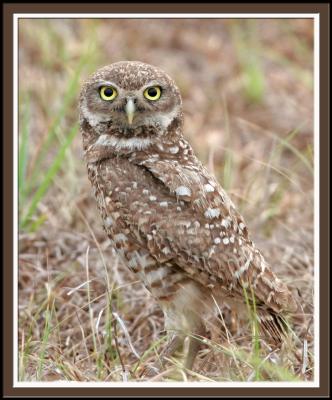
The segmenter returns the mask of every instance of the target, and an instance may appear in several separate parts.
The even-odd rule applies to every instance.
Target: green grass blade
[[[77,133],[78,127],[76,123],[70,131],[65,141],[59,150],[52,164],[46,173],[44,178],[33,197],[31,201],[30,206],[27,213],[20,223],[22,228],[26,227],[29,222],[30,217],[34,214],[37,208],[39,203],[46,193],[50,186],[54,178],[61,168],[62,167],[62,163],[65,157],[66,152],[72,141]]]
[[[246,24],[240,25],[236,24],[232,25],[231,33],[235,49],[242,75],[244,87],[244,94],[249,102],[260,103],[263,99],[265,88],[264,72],[261,63],[261,56],[260,54],[261,50],[257,32],[256,22],[253,20],[248,20]]]
[[[23,114],[22,129],[20,137],[19,155],[18,172],[18,180],[19,194],[21,205],[24,201],[26,190],[26,171],[28,159],[28,142],[30,127],[30,103],[29,98],[26,103],[26,112]]]
[[[264,94],[264,90],[265,86],[263,76],[263,72],[259,63],[258,58],[253,55],[251,60],[250,60],[244,64],[245,80],[245,94],[249,101],[257,103],[261,102]]]
[[[300,129],[300,127],[293,130],[284,138],[280,137],[272,132],[269,132],[269,135],[273,136],[279,143],[280,146],[286,148],[292,152],[306,167],[313,176],[314,170],[314,169],[309,160],[305,155],[294,146],[291,144],[291,140],[299,133]]]
[[[289,142],[288,138],[284,139],[280,138],[280,140],[283,146],[286,147],[296,155],[298,159],[302,161],[302,162],[307,168],[312,175],[314,174],[314,170],[312,165],[310,163],[306,156],[302,153],[295,147]]]
[[[47,347],[49,340],[51,329],[52,310],[53,307],[50,309],[48,305],[44,315],[45,324],[42,337],[40,353],[39,352],[37,371],[37,379],[41,381],[41,376],[43,368],[46,358],[45,358],[47,351]]]
[[[68,89],[64,96],[63,103],[55,117],[47,135],[45,142],[36,158],[33,168],[31,179],[31,185],[35,185],[40,172],[40,168],[41,164],[45,157],[47,151],[55,140],[57,135],[57,131],[59,126],[61,122],[64,118],[74,99],[76,99],[79,85],[83,69],[86,64],[88,59],[88,55],[83,55],[78,64],[68,85]]]
[[[231,188],[233,179],[233,172],[234,166],[233,157],[233,153],[229,151],[225,151],[224,161],[223,176],[223,185],[225,189],[225,190],[229,190]],[[232,136],[230,130],[230,126],[228,108],[227,103],[225,97],[223,99],[224,116],[225,134],[225,139],[228,147],[232,148]]]
[[[29,226],[29,230],[30,232],[34,232],[38,230],[38,228],[47,220],[47,216],[46,214],[42,214],[35,219]]]

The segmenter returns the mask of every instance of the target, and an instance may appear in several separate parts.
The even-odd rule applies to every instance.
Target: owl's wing
[[[266,305],[275,312],[288,311],[295,311],[297,306],[288,288],[273,273],[261,254],[249,238],[245,222],[224,190],[194,156],[186,165],[174,160],[142,159],[136,162],[147,171],[165,187],[174,198],[176,207],[168,208],[157,214],[146,218],[140,226],[140,230],[146,237],[152,255],[161,262],[170,260],[183,269],[196,280],[210,284],[217,279],[222,281],[222,286],[238,296],[244,296],[244,289],[254,290],[255,298],[258,303]]]

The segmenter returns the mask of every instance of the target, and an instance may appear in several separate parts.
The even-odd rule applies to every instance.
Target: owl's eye
[[[100,96],[103,100],[107,101],[111,101],[114,100],[117,95],[117,91],[114,87],[110,86],[104,86],[100,88]]]
[[[154,101],[159,99],[161,95],[161,88],[158,86],[151,86],[153,87],[148,87],[144,92],[144,97],[149,100]]]

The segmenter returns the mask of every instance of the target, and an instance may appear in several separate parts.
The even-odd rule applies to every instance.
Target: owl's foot
[[[139,375],[140,378],[152,378],[156,376],[160,373],[160,369],[158,368],[153,364],[151,365],[146,365],[142,370]]]
[[[183,344],[184,339],[183,335],[174,334],[164,348],[157,360],[152,364],[145,366],[141,372],[140,377],[153,377],[157,375],[163,371],[165,363],[167,358],[171,357]]]
[[[206,335],[206,330],[204,324],[200,323],[196,328],[194,334],[189,337],[189,346],[187,355],[185,361],[184,365],[187,370],[192,370],[197,354],[200,349],[202,344],[202,339],[201,341],[200,337],[205,337]]]

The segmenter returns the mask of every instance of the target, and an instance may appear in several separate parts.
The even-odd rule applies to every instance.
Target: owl
[[[251,240],[246,223],[227,194],[218,182],[199,161],[190,145],[183,135],[183,116],[181,95],[174,81],[161,69],[141,62],[123,61],[99,69],[82,85],[79,108],[80,114],[80,126],[88,173],[103,223],[103,227],[119,257],[142,282],[163,310],[166,330],[171,333],[169,341],[153,368],[157,370],[163,367],[165,358],[170,356],[182,346],[185,338],[189,335],[189,344],[184,366],[191,369],[200,346],[199,338],[206,333],[205,319],[215,308],[215,304],[225,305],[240,312],[248,313],[248,303],[255,306],[257,320],[263,334],[279,341],[284,331],[284,316],[296,312],[298,306],[288,287],[275,275],[259,250]]]

